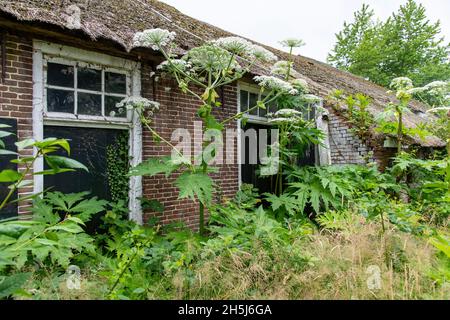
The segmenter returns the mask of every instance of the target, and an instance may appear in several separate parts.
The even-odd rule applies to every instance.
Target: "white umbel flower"
[[[301,47],[305,45],[305,43],[303,40],[299,39],[291,38],[287,38],[279,43],[285,47],[292,48],[297,48]]]
[[[269,90],[281,91],[286,93],[290,93],[290,94],[294,93],[295,88],[289,83],[288,82],[273,76],[266,76],[262,75],[264,76],[258,76],[254,77],[254,80],[262,87]],[[299,93],[298,92],[297,90],[295,94]]]
[[[253,44],[246,40],[242,38],[238,37],[225,37],[212,41],[213,44],[218,46],[230,52],[240,56],[245,55],[250,55],[252,52],[252,48]]]
[[[136,33],[133,39],[133,47],[148,47],[154,50],[159,50],[160,48],[168,46],[174,39],[177,33],[163,29],[157,28],[155,29],[151,29],[145,30],[141,32]]]
[[[157,66],[157,70],[166,70],[171,68],[172,66],[181,71],[187,71],[185,70],[191,67],[191,65],[186,61],[182,59],[175,59],[171,60],[171,63],[168,62],[170,61],[165,61],[160,64]]]
[[[252,45],[251,52],[251,54],[257,59],[266,62],[274,62],[278,60],[278,57],[270,51],[258,45]]]
[[[398,90],[409,90],[413,88],[413,84],[411,79],[407,77],[400,77],[393,79],[390,85],[391,88]]]
[[[302,92],[306,92],[305,93],[309,91],[309,88],[307,83],[306,80],[302,79],[294,79],[290,81],[291,85],[296,89]]]
[[[272,74],[286,76],[287,73],[289,69],[293,67],[293,63],[288,61],[287,61],[282,60],[277,62],[272,66],[271,71]]]
[[[119,113],[121,113],[125,111],[126,110],[131,110],[135,109],[138,111],[142,111],[140,112],[146,111],[149,116],[152,116],[155,111],[159,110],[160,105],[159,103],[142,97],[136,96],[132,96],[124,99],[120,102],[116,104],[116,108],[117,108]]]
[[[285,109],[278,110],[274,115],[276,117],[284,117],[301,116],[302,114],[303,113],[299,111],[294,109],[285,108]]]

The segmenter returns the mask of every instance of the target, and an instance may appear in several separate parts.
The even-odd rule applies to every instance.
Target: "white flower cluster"
[[[409,90],[413,88],[413,84],[411,79],[407,77],[400,77],[393,79],[390,85],[391,88],[398,90]]]
[[[450,82],[440,81],[435,81],[430,83],[423,87],[425,92],[426,91],[433,96],[445,97],[450,91]]]
[[[133,47],[148,47],[154,50],[159,50],[160,48],[168,46],[174,39],[177,33],[163,29],[157,28],[153,29],[144,30],[143,32],[139,32],[134,35],[133,42]]]
[[[307,83],[306,80],[302,79],[294,79],[290,81],[290,82],[294,88],[301,92],[305,93],[309,92],[309,88]]]
[[[292,48],[297,48],[301,47],[305,45],[305,43],[303,40],[299,39],[292,38],[288,38],[280,42],[281,45],[285,47]]]
[[[124,112],[126,110],[130,110],[135,109],[141,112],[146,111],[149,116],[152,116],[156,110],[158,110],[160,105],[158,102],[152,101],[142,97],[135,96],[131,96],[124,99],[115,105],[119,114]],[[110,112],[110,116],[115,117],[115,111]]]
[[[269,119],[269,123],[278,124],[278,125],[285,124],[290,124],[295,125],[300,123],[303,122],[302,116],[302,112],[299,111],[294,109],[290,109],[286,108],[287,109],[281,109],[274,113],[270,113],[267,115]]]
[[[233,36],[234,37],[225,37],[212,41],[213,44],[222,48],[230,52],[240,56],[255,58],[262,61],[267,62],[274,62],[278,60],[278,57],[270,51],[258,45],[256,45],[242,38]]]
[[[293,67],[293,63],[291,62],[282,60],[277,62],[272,66],[271,71],[272,74],[286,76],[289,69]]]
[[[257,59],[266,62],[274,62],[278,60],[278,58],[275,54],[268,50],[258,45],[253,45],[252,48],[252,55]]]
[[[312,104],[312,103],[316,103],[321,101],[321,97],[320,99],[318,96],[311,94],[305,94],[301,96],[301,97],[304,102]]]
[[[288,93],[292,95],[296,95],[300,92],[296,89],[288,82],[273,76],[266,76],[262,75],[264,76],[258,76],[254,77],[254,80],[262,87],[269,90],[273,90]]]
[[[192,65],[188,62],[186,60],[180,59],[174,59],[170,61],[170,62],[166,60],[157,66],[157,70],[167,70],[173,67],[180,71],[185,71],[192,67]]]
[[[216,40],[212,41],[213,44],[218,46],[228,51],[237,55],[249,55],[253,44],[246,40],[242,38],[233,36],[234,37],[223,37]]]

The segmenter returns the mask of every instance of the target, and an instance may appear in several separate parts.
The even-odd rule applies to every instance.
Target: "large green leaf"
[[[7,169],[0,172],[0,182],[15,182],[19,180],[22,176],[20,173],[14,170]]]
[[[5,298],[11,295],[20,289],[25,283],[29,278],[31,275],[31,273],[19,273],[8,276],[7,276],[1,280],[0,281],[0,299]]]
[[[200,202],[206,205],[210,204],[212,199],[213,187],[213,181],[207,174],[199,173],[195,173],[185,172],[175,181],[175,185],[180,189],[179,196],[180,199],[189,198],[193,200],[197,197]]]
[[[170,157],[163,157],[159,158],[151,158],[134,167],[130,171],[130,176],[153,176],[164,173],[167,177],[169,175],[179,167],[178,165],[171,161],[170,162]]]
[[[51,155],[53,156],[46,155],[45,159],[47,163],[53,170],[58,171],[61,169],[81,169],[86,171],[87,172],[89,171],[87,167],[81,163],[73,159],[67,158],[68,157],[59,156]]]

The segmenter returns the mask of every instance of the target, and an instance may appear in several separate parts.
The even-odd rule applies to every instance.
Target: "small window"
[[[258,100],[262,100],[266,97],[264,95],[260,95],[259,91],[256,88],[255,91],[249,91],[241,89],[240,92],[240,110],[243,112],[255,107],[257,104]],[[251,110],[248,114],[255,117],[264,118],[264,120],[267,116],[267,113],[273,113],[277,111],[277,106],[273,102],[266,105],[266,109],[258,108]]]
[[[64,113],[76,115],[104,117],[117,117],[126,118],[126,113],[119,114],[115,106],[119,102],[127,96],[128,92],[127,82],[129,77],[124,73],[116,72],[95,66],[82,66],[78,64],[66,64],[47,61],[46,86],[47,113]]]

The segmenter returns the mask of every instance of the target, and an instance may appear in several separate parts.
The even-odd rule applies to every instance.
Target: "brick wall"
[[[332,164],[365,164],[369,161],[373,161],[372,148],[369,146],[353,133],[351,132],[350,127],[334,110],[331,110],[329,116],[329,134],[331,154],[331,160]]]
[[[13,118],[17,119],[17,125],[18,141],[32,136],[32,96],[33,92],[32,87],[32,40],[28,38],[11,34],[6,34],[6,71],[4,84],[0,82],[0,118]],[[29,203],[21,203],[19,206],[19,214],[28,213],[30,205]],[[23,196],[33,191],[31,186],[30,186],[19,190],[19,196]],[[32,149],[21,151],[21,155],[26,156],[32,155]],[[3,73],[2,66],[0,62],[0,75]],[[18,170],[24,170],[23,166],[19,165]],[[31,173],[26,179],[32,179]]]
[[[184,94],[177,88],[177,84],[171,78],[158,75],[150,79],[151,67],[144,64],[142,71],[142,93],[144,97],[156,100],[161,104],[153,119],[153,128],[164,138],[170,141],[173,131],[179,128],[188,129],[192,139],[191,150],[194,151],[194,121],[201,121],[196,112],[200,102],[189,94]],[[198,228],[198,204],[188,200],[178,200],[178,190],[172,183],[179,176],[175,174],[169,178],[162,175],[150,178],[143,178],[143,193],[146,198],[159,200],[166,208],[163,214],[147,212],[145,218],[158,217],[164,223],[183,221],[190,227],[194,229]],[[236,158],[235,164],[216,166],[220,169],[219,173],[212,175],[217,184],[215,201],[234,196],[238,189],[238,167]],[[219,93],[223,99],[223,105],[217,115],[220,120],[234,115],[237,111],[237,86],[227,86],[224,91]],[[143,146],[143,159],[170,154],[171,149],[163,143],[155,143],[152,138],[150,132],[144,129]],[[228,128],[236,129],[236,122],[231,122]],[[237,158],[237,141],[235,141],[235,154]]]

